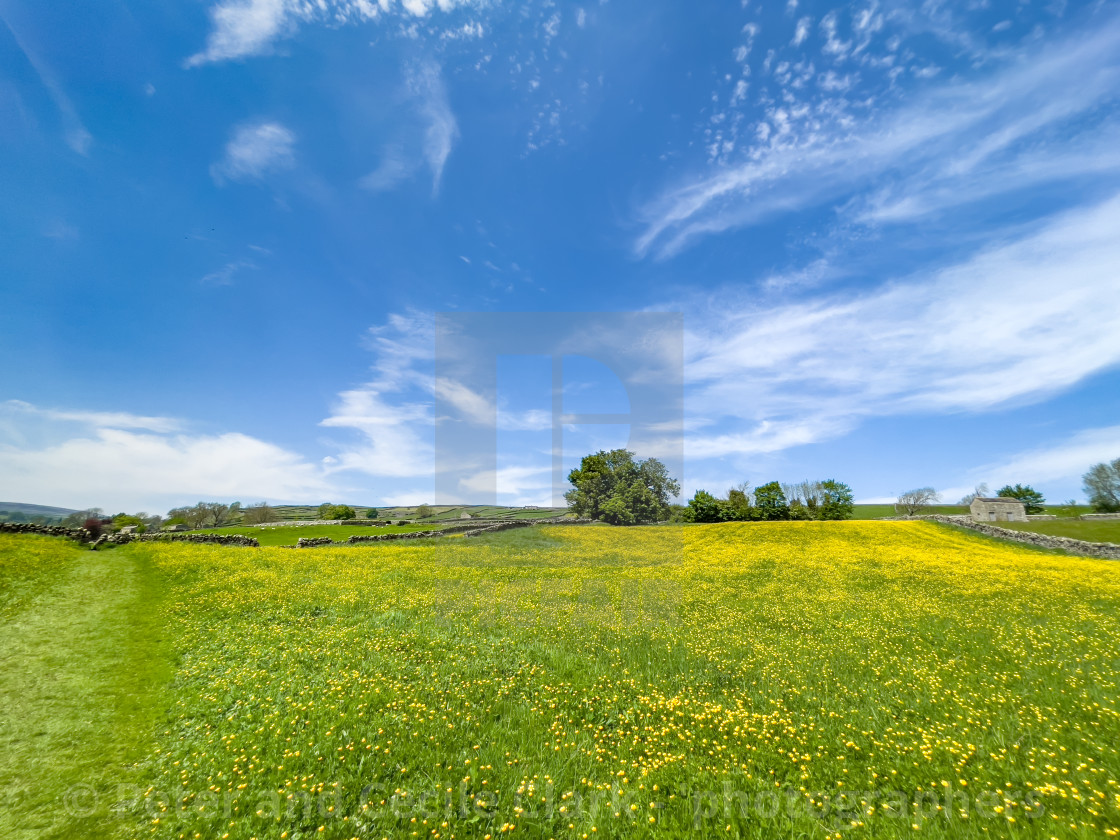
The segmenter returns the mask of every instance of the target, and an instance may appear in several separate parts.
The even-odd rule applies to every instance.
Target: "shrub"
[[[103,520],[95,517],[91,517],[84,520],[82,527],[91,533],[95,538],[100,537],[104,529],[112,520]]]
[[[720,503],[713,495],[701,489],[696,491],[693,497],[688,503],[690,521],[698,523],[711,523],[724,521]]]
[[[794,499],[789,505],[789,519],[795,521],[807,521],[813,518],[807,506],[798,499]]]
[[[756,517],[745,489],[734,488],[728,491],[728,500],[724,503],[725,509],[724,517],[728,521],[749,521]]]

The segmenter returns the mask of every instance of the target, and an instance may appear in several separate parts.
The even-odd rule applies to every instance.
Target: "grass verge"
[[[133,764],[147,749],[154,723],[160,714],[159,688],[173,672],[163,652],[160,584],[153,572],[123,550],[88,552],[61,538],[0,536],[0,568],[23,570],[22,597],[8,605],[0,635],[0,791],[0,836],[10,840],[119,837],[133,818],[109,812],[106,803],[119,800],[127,788],[141,783]]]

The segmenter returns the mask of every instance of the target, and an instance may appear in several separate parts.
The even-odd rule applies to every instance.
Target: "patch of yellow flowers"
[[[151,781],[144,805],[156,837],[498,837],[875,836],[1099,836],[1120,825],[1120,718],[1116,703],[1120,661],[1120,563],[1044,554],[917,522],[810,522],[638,528],[558,527],[482,540],[450,540],[294,551],[149,544],[130,546],[167,576],[178,669],[168,697],[168,718],[140,769]],[[893,803],[860,794],[838,822],[839,791],[897,791]],[[774,815],[754,806],[777,791],[781,805]]]

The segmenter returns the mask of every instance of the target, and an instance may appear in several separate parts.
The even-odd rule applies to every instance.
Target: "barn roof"
[[[1006,503],[1023,504],[1021,500],[1019,499],[1008,497],[977,497],[975,501],[994,503]]]

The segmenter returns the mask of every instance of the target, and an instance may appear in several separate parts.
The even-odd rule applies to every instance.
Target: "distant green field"
[[[899,514],[895,509],[893,504],[857,504],[854,508],[853,519],[866,520],[897,516]],[[969,512],[968,506],[950,505],[936,505],[924,510],[923,514],[956,515],[965,514]]]
[[[1077,505],[1073,506],[1065,505],[1046,505],[1044,513],[1048,515],[1052,515],[1069,518],[1075,518],[1081,515],[1094,512],[1091,506],[1085,505]]]
[[[567,512],[564,508],[554,509],[546,508],[529,510],[515,507],[474,505],[444,506],[430,506],[433,513],[430,517],[426,517],[423,521],[458,521],[464,511],[476,518],[491,519],[498,518],[549,518]],[[417,506],[374,506],[352,505],[359,518],[363,518],[369,509],[377,510],[379,519],[415,519]],[[279,520],[313,520],[318,518],[318,506],[304,505],[273,505]]]
[[[337,542],[344,542],[352,535],[367,535],[411,532],[436,529],[445,527],[447,523],[431,523],[399,526],[385,526],[381,527],[349,525],[280,526],[272,528],[244,527],[231,527],[202,530],[194,533],[250,536],[257,538],[262,546],[296,545],[299,538],[310,538],[329,537]]]
[[[1016,530],[1029,531],[1046,535],[1066,537],[1093,542],[1109,542],[1120,544],[1120,520],[1088,521],[1073,519],[1058,519],[1060,520],[1004,523],[996,524]]]

